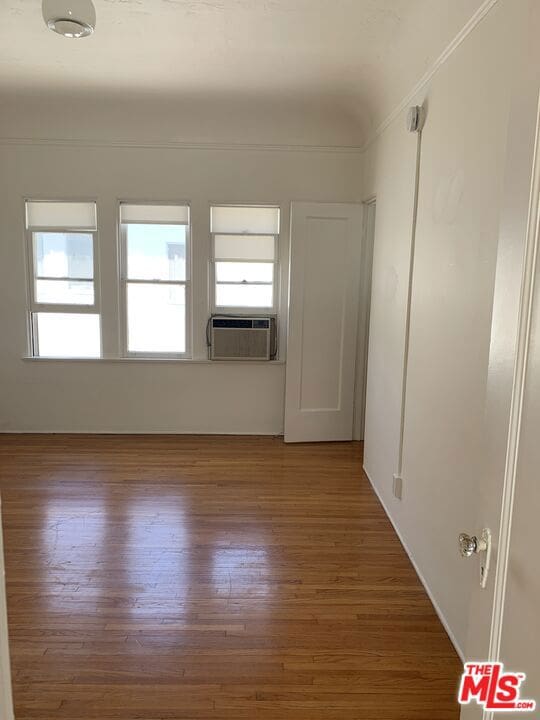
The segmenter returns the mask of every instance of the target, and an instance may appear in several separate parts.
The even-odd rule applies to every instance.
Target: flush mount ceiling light
[[[86,37],[92,34],[95,28],[96,22],[96,15],[92,0],[43,0],[42,5],[42,11],[43,17],[48,28],[68,38],[77,38]]]

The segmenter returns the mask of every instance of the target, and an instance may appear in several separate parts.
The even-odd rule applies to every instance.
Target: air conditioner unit
[[[210,350],[210,360],[271,360],[275,354],[275,317],[236,317],[212,316],[209,321],[209,335],[208,339]]]

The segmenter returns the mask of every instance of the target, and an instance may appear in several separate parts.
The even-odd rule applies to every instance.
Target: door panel
[[[504,611],[513,574],[519,573],[519,564],[512,567],[513,543],[510,528],[522,525],[524,518],[512,517],[514,493],[519,493],[520,479],[516,485],[516,466],[521,467],[519,434],[522,412],[521,400],[524,393],[526,406],[530,390],[524,382],[530,327],[532,273],[538,240],[538,194],[540,190],[540,169],[534,152],[538,139],[538,114],[540,75],[540,46],[537,41],[540,30],[540,6],[535,2],[527,2],[515,7],[514,20],[517,24],[509,33],[518,32],[522,39],[514,73],[515,85],[511,108],[505,177],[503,192],[492,325],[486,409],[486,466],[481,481],[475,534],[486,528],[491,529],[493,541],[490,575],[485,589],[476,584],[472,592],[466,660],[488,660],[505,662],[511,670],[528,672],[525,648],[519,659],[502,640],[512,636],[511,616]],[[485,716],[480,706],[472,703],[462,708],[461,720],[479,720]],[[531,627],[522,627],[531,642],[538,644]],[[511,593],[529,592],[519,582]],[[524,698],[533,695],[528,685],[523,688]],[[540,545],[540,534],[536,531],[536,546]]]
[[[352,440],[354,397],[354,380],[357,330],[361,240],[361,205],[347,204],[293,203],[291,214],[291,253],[289,331],[287,354],[285,421],[285,438],[286,442],[341,440]]]

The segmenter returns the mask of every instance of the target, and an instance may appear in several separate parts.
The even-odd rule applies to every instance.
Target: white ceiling
[[[47,30],[41,16],[41,0],[1,0],[0,5],[0,92],[8,95],[62,95],[126,99],[147,95],[168,102],[187,98],[213,105],[213,112],[221,112],[234,97],[244,104],[279,102],[313,109],[319,107],[356,120],[363,134],[383,120],[421,76],[481,4],[481,0],[94,0],[98,23],[93,37],[77,40],[66,39]]]

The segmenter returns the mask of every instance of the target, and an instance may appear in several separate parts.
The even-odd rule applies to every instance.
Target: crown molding
[[[385,119],[378,125],[362,146],[362,152],[366,150],[402,113],[408,106],[412,104],[415,98],[418,94],[431,80],[450,57],[468,36],[487,15],[493,7],[497,4],[498,0],[485,0],[469,20],[447,46],[426,72],[411,90]]]
[[[182,150],[231,151],[291,152],[343,154],[362,153],[362,146],[352,146],[342,145],[330,146],[286,144],[228,143],[194,142],[147,142],[116,140],[63,139],[47,138],[34,138],[0,137],[0,145],[7,146],[33,146],[79,148],[144,149]]]
[[[357,154],[363,153],[401,114],[414,100],[418,94],[431,80],[448,59],[498,2],[498,0],[485,0],[482,4],[406,96],[401,101],[375,129],[362,145],[334,145],[231,143],[166,141],[142,141],[77,139],[0,137],[0,146],[42,146],[76,148],[109,148],[183,150],[246,151],[302,153]]]

